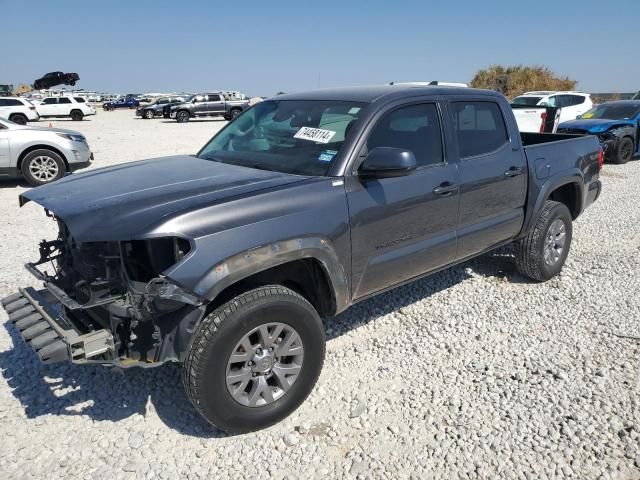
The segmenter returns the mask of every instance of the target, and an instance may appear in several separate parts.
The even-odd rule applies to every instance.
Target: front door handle
[[[433,189],[433,193],[437,195],[444,196],[449,196],[454,192],[458,190],[458,185],[450,182],[444,182],[439,185]]]
[[[510,169],[505,172],[504,173],[505,176],[510,177],[514,177],[520,175],[524,173],[524,169],[520,167],[511,167]]]

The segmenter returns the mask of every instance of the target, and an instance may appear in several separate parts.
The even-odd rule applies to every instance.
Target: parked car
[[[45,287],[41,289],[25,288],[2,301],[13,323],[44,362],[69,361],[75,363],[149,367],[169,361],[183,362],[184,387],[195,408],[210,422],[229,432],[244,432],[269,426],[293,412],[310,393],[322,369],[326,337],[320,317],[335,315],[357,302],[513,241],[518,271],[536,281],[545,281],[559,274],[570,250],[573,222],[600,194],[601,151],[596,137],[520,133],[507,100],[497,92],[451,87],[404,87],[388,85],[325,90],[284,95],[259,103],[221,130],[194,156],[182,155],[118,165],[69,178],[20,194],[20,205],[33,200],[56,218],[60,231],[56,239],[40,243],[41,258],[26,267]],[[54,256],[56,271],[49,270]]]
[[[511,107],[520,132],[547,133],[555,133],[559,124],[560,114],[560,109],[556,107],[542,106],[530,106],[523,104],[519,104],[511,103]]]
[[[121,98],[103,103],[103,109],[106,111],[112,111],[116,109],[125,108],[133,109],[139,106],[139,101],[132,97],[124,97],[126,98]]]
[[[211,117],[222,116],[227,120],[232,120],[249,107],[249,100],[226,100],[220,91],[216,93],[205,93],[192,96],[183,103],[164,106],[163,113],[164,118],[171,118],[180,123],[188,122],[192,117]]]
[[[96,114],[96,110],[82,97],[64,96],[58,97],[48,97],[43,99],[36,107],[36,109],[41,118],[51,118],[56,117],[61,118],[68,117],[75,121],[80,121],[87,116],[91,116]]]
[[[35,107],[32,103],[25,99],[17,97],[0,97],[0,117],[5,118],[17,124],[24,125],[29,121],[39,121],[39,116]]]
[[[138,106],[136,110],[136,116],[138,116],[147,119],[151,119],[157,116],[162,116],[164,106],[182,103],[189,97],[175,96],[170,97],[160,97],[147,104]]]
[[[558,92],[542,91],[533,91],[514,98],[511,104],[517,107],[529,107],[524,109],[517,109],[516,114],[516,118],[521,131],[528,132],[552,131],[549,122],[557,127],[559,123],[573,119],[592,108],[593,103],[590,95],[586,93],[569,91]],[[530,107],[548,107],[557,109],[558,117],[555,116],[556,110],[551,111],[547,109],[543,110],[538,110]],[[541,131],[539,127],[544,116],[545,129]],[[537,125],[537,129],[531,130]]]
[[[77,131],[54,128],[23,126],[0,118],[0,179],[23,178],[31,185],[36,186],[47,184],[62,178],[67,172],[71,172],[89,166],[93,158],[85,137]]]
[[[46,74],[42,77],[34,81],[34,86],[33,84],[35,90],[47,89],[62,84],[74,86],[79,79],[78,73],[64,73],[59,71],[57,72],[51,72]]]
[[[603,103],[584,113],[577,119],[561,123],[557,132],[575,134],[588,134],[597,136],[604,150],[606,160],[618,164],[624,164],[640,153],[640,100],[624,100]]]

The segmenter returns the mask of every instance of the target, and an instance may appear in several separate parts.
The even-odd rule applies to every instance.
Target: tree
[[[546,90],[562,91],[575,89],[577,82],[567,77],[562,77],[558,76],[547,67],[541,66],[526,66],[520,65],[512,66],[492,65],[487,68],[479,70],[470,82],[470,87],[495,90],[501,82],[506,80],[504,92],[509,99],[522,94],[527,91]]]

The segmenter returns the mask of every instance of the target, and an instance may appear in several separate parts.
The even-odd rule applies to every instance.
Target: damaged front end
[[[204,314],[205,300],[184,289],[162,273],[189,255],[192,248],[190,241],[177,236],[152,238],[138,240],[77,243],[62,220],[56,217],[59,229],[58,239],[40,242],[40,259],[26,265],[27,270],[44,283],[44,289],[26,288],[2,300],[2,305],[24,338],[36,351],[41,360],[46,363],[68,360],[74,363],[95,363],[122,366],[154,366],[170,360],[181,361],[193,329]]]

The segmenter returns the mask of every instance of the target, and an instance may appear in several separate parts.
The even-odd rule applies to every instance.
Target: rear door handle
[[[444,182],[439,185],[433,189],[433,193],[434,193],[441,196],[448,196],[452,194],[454,192],[458,190],[458,185],[453,183],[448,182]]]
[[[524,169],[519,167],[511,167],[510,169],[505,172],[504,173],[505,176],[510,177],[514,177],[520,175],[524,173]]]

